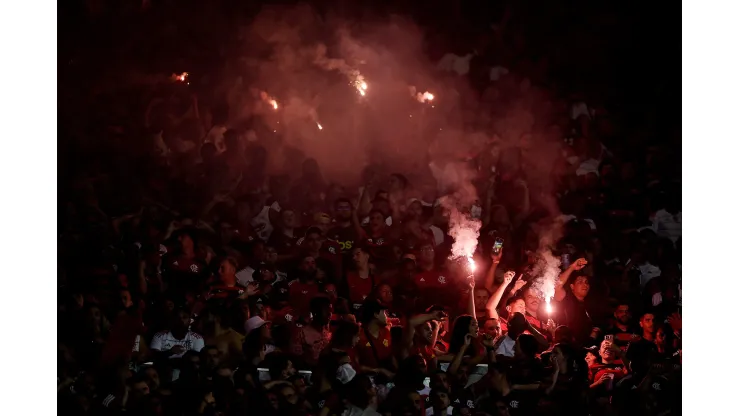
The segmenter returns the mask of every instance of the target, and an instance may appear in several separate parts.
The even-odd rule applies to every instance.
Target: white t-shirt
[[[501,343],[496,350],[496,355],[503,355],[509,357],[514,357],[515,353],[515,340],[512,339],[507,335]]]
[[[161,331],[154,335],[150,348],[156,351],[169,351],[173,346],[180,345],[185,349],[185,352],[178,354],[174,354],[169,358],[181,358],[186,351],[193,350],[199,353],[204,346],[204,339],[198,334],[191,331],[188,331],[185,337],[180,340],[176,339],[170,331]]]

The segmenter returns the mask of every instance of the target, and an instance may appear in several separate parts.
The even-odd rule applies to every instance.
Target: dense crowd
[[[287,174],[268,172],[269,147],[248,123],[231,123],[228,101],[200,96],[182,83],[147,92],[148,104],[129,113],[121,108],[87,132],[110,138],[111,147],[125,152],[64,166],[60,206],[58,298],[58,411],[77,414],[206,415],[266,414],[297,415],[376,415],[672,414],[681,413],[681,242],[680,169],[670,166],[660,142],[642,141],[651,131],[630,132],[629,146],[615,140],[614,118],[583,98],[560,92],[553,100],[545,123],[532,122],[524,134],[512,141],[491,140],[483,150],[460,161],[470,173],[477,198],[459,209],[482,224],[473,256],[477,269],[451,255],[450,216],[434,172],[406,172],[377,164],[358,168],[359,183],[326,179],[316,160],[294,151]],[[492,107],[542,104],[522,99],[524,78],[513,73],[514,62],[489,63],[450,53],[441,59],[436,71],[469,80]],[[532,166],[531,148],[544,142],[557,148],[552,166]],[[553,299],[546,299],[540,280],[555,267]],[[152,138],[150,143],[124,141],[131,136]],[[549,81],[529,73],[539,86]],[[480,83],[480,67],[486,67],[485,82]],[[540,184],[543,170],[552,183]]]

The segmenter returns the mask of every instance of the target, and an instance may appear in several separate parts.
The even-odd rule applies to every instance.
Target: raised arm
[[[433,311],[433,312],[415,315],[410,318],[404,333],[404,339],[402,353],[402,357],[406,358],[413,344],[413,338],[415,334],[416,327],[430,321],[441,321],[445,319],[447,315],[442,311]],[[433,340],[432,346],[436,344],[436,339]],[[433,338],[437,336],[433,334]]]
[[[515,275],[515,271],[507,271],[504,276],[504,281],[496,290],[489,299],[486,306],[490,318],[498,318],[497,308],[500,303],[505,292]],[[522,279],[522,275],[520,274],[515,283],[511,291],[512,294],[519,290],[519,289],[527,283]]]
[[[567,269],[561,273],[556,284],[555,292],[554,297],[555,301],[562,301],[566,294],[564,286],[570,277],[573,272],[583,269],[588,263],[586,259],[582,258],[579,258]]]
[[[489,268],[486,273],[484,281],[484,287],[491,292],[493,292],[493,287],[495,276],[495,272],[497,268],[500,261],[502,255],[503,249],[501,249],[498,254],[492,252],[491,255],[492,262]]]

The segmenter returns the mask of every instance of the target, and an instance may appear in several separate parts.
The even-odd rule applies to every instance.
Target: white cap
[[[268,322],[264,320],[259,316],[254,316],[250,318],[245,322],[245,330],[246,334],[244,335],[248,335],[252,330],[260,328]]]

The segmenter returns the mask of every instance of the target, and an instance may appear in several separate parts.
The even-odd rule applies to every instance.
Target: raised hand
[[[588,261],[584,258],[578,258],[571,266],[572,268],[577,271],[583,269],[588,263]]]
[[[515,272],[510,270],[504,274],[504,285],[509,285],[515,276]]]
[[[518,291],[527,283],[526,281],[522,279],[523,275],[524,274],[520,274],[516,281],[515,281],[513,290],[514,292]]]

